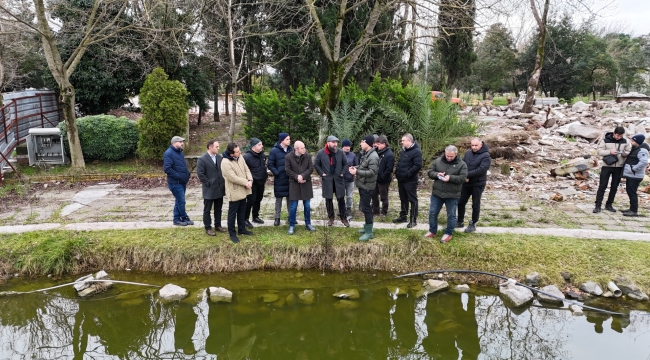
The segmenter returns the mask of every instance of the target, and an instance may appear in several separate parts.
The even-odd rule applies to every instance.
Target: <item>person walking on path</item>
[[[344,174],[345,187],[346,197],[346,213],[347,219],[349,222],[352,218],[353,197],[354,189],[354,177],[349,171],[349,166],[358,166],[359,162],[357,155],[350,150],[352,145],[349,139],[344,139],[342,142],[342,149],[346,157],[346,161],[348,165],[345,169]]]
[[[355,184],[359,190],[360,198],[360,203],[365,219],[364,229],[358,231],[363,235],[358,239],[361,241],[367,241],[374,238],[373,227],[373,215],[371,205],[371,191],[375,189],[376,185],[377,175],[379,167],[379,158],[376,151],[373,146],[374,140],[374,135],[367,135],[362,140],[360,144],[363,153],[357,167],[349,167],[349,170],[352,175],[356,175],[356,179]]]
[[[408,222],[407,228],[411,228],[417,225],[418,203],[417,192],[418,178],[418,174],[422,167],[423,162],[422,153],[419,146],[411,134],[407,133],[401,138],[402,147],[402,151],[396,168],[395,175],[398,181],[398,187],[401,209],[399,217],[393,220],[394,223],[399,223]],[[410,206],[410,214],[409,211],[409,204]]]
[[[464,161],[459,158],[457,147],[450,145],[445,148],[445,154],[434,161],[428,171],[428,176],[434,180],[432,190],[432,194],[430,199],[429,220],[429,230],[425,235],[426,238],[432,238],[437,236],[438,215],[444,203],[447,211],[447,224],[445,232],[440,241],[442,243],[448,243],[452,238],[453,230],[456,223],[456,208],[461,194],[462,184],[464,183],[468,173],[467,166]]]
[[[230,239],[234,243],[240,242],[236,234],[249,235],[254,235],[251,231],[247,230],[245,226],[246,197],[252,193],[253,179],[252,175],[242,156],[239,146],[235,143],[230,143],[223,154],[223,158],[221,168],[225,181],[226,195],[229,201],[228,216],[227,220]],[[235,231],[235,219],[237,222],[238,232]]]
[[[294,145],[294,151],[287,154],[285,164],[285,170],[289,180],[289,199],[290,203],[289,216],[289,227],[288,234],[293,235],[295,230],[298,201],[302,200],[304,209],[305,226],[308,231],[317,231],[311,224],[310,201],[313,196],[313,191],[311,178],[314,168],[311,155],[307,153],[304,143],[300,141],[296,141]]]
[[[257,138],[250,138],[250,148],[244,156],[245,161],[253,177],[252,193],[246,198],[246,204],[245,223],[246,227],[252,228],[253,226],[250,221],[251,211],[253,216],[252,221],[258,224],[263,224],[264,222],[259,216],[259,212],[261,207],[261,203],[264,193],[265,185],[268,175],[266,164],[266,155],[265,155],[262,141]]]
[[[346,216],[345,195],[345,187],[344,172],[348,169],[347,160],[343,151],[338,151],[338,143],[339,139],[332,135],[327,137],[325,147],[317,152],[314,162],[314,167],[316,171],[321,178],[322,196],[325,200],[328,218],[327,226],[333,226],[335,215],[333,201],[333,197],[336,196],[338,204],[339,216],[343,225],[349,228],[349,223]]]
[[[215,230],[221,232],[227,232],[221,225],[221,221],[223,202],[223,198],[225,195],[225,182],[221,170],[222,158],[219,152],[219,142],[215,140],[210,140],[207,144],[207,152],[197,159],[197,176],[202,184],[202,194],[204,201],[203,222],[207,236],[215,236],[216,234],[212,227],[211,212],[214,207],[214,222]]]
[[[278,141],[270,151],[268,159],[268,168],[273,173],[274,177],[275,214],[274,226],[279,226],[281,213],[282,203],[283,198],[286,198],[287,205],[287,209],[289,209],[289,179],[285,171],[285,159],[287,155],[293,151],[293,149],[290,145],[291,138],[288,133],[279,133],[278,137]]]
[[[638,201],[637,190],[645,175],[645,172],[649,159],[650,146],[645,141],[645,136],[642,134],[635,134],[631,140],[631,147],[632,149],[626,158],[623,170],[623,176],[626,180],[626,191],[628,195],[630,203],[630,209],[621,211],[625,217],[626,216],[634,217],[638,216]]]
[[[464,227],[464,219],[466,206],[470,197],[472,198],[472,211],[471,220],[465,230],[466,234],[476,231],[476,223],[479,221],[481,197],[486,185],[487,175],[491,162],[488,146],[480,138],[473,138],[470,143],[471,151],[465,152],[463,160],[467,166],[468,174],[462,186],[460,198],[458,205],[458,216],[456,228],[460,228]]]
[[[186,187],[190,177],[190,172],[188,168],[183,154],[184,138],[175,135],[171,140],[171,146],[164,152],[163,159],[163,169],[167,176],[168,187],[175,199],[175,203],[173,211],[173,224],[179,226],[195,225],[190,219],[186,212],[186,204],[185,197]]]
[[[377,176],[377,183],[375,188],[372,192],[372,203],[373,215],[387,215],[389,204],[389,200],[388,193],[390,185],[392,181],[392,176],[394,165],[394,155],[392,151],[388,146],[388,141],[385,135],[380,135],[375,142],[374,146],[377,152],[379,159],[379,168]],[[380,199],[381,201],[381,208],[380,205]]]
[[[606,133],[603,139],[599,142],[597,152],[599,156],[606,158],[608,157],[617,161],[608,164],[603,161],[603,165],[601,169],[598,189],[593,213],[597,213],[601,212],[602,201],[610,179],[611,179],[610,191],[604,209],[615,213],[616,211],[613,207],[613,203],[621,180],[625,158],[631,150],[631,145],[624,137],[625,131],[624,127],[619,126],[615,128],[613,132]]]

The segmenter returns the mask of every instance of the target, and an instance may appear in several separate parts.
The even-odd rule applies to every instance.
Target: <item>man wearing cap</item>
[[[401,210],[398,218],[393,220],[394,223],[399,223],[408,222],[408,229],[416,226],[418,210],[417,185],[418,185],[418,174],[423,164],[422,153],[419,146],[411,134],[408,133],[403,135],[401,140],[402,144],[402,149],[395,172],[395,175],[398,181],[398,188],[401,205]]]
[[[304,143],[300,141],[296,141],[294,145],[294,150],[286,155],[285,168],[289,181],[289,199],[291,202],[289,213],[289,227],[288,234],[293,235],[295,230],[298,202],[302,200],[304,213],[305,227],[307,230],[312,232],[317,230],[311,224],[310,201],[313,196],[313,191],[311,178],[314,168],[311,155],[307,153]]]
[[[190,173],[187,167],[183,152],[184,140],[181,136],[174,136],[171,140],[171,145],[165,152],[163,156],[163,167],[164,171],[167,175],[168,188],[172,193],[175,198],[175,203],[173,213],[173,224],[177,226],[185,226],[195,224],[189,218],[186,212],[185,205],[186,205],[185,198],[186,187],[190,177]]]
[[[625,216],[635,217],[638,216],[638,201],[637,190],[645,175],[645,169],[648,163],[649,159],[650,146],[645,141],[645,135],[641,134],[637,134],[632,137],[631,141],[632,149],[627,156],[623,168],[623,173],[622,177],[626,179],[626,191],[628,195],[630,203],[630,208],[621,212]]]
[[[372,206],[374,215],[387,215],[389,204],[389,200],[388,193],[390,185],[392,181],[392,176],[394,164],[394,156],[392,151],[388,146],[388,141],[385,135],[380,135],[375,142],[374,146],[377,152],[379,159],[379,168],[377,178],[377,184],[375,188],[372,192]],[[382,204],[380,209],[380,199]]]
[[[226,194],[229,200],[228,219],[228,230],[230,238],[233,243],[240,243],[237,234],[248,235],[253,235],[252,231],[246,230],[245,223],[246,197],[251,194],[251,190],[253,183],[253,178],[249,169],[241,154],[239,146],[235,143],[230,143],[223,154],[223,158],[221,167],[223,175],[225,179]],[[235,231],[235,222],[237,223],[238,232]]]
[[[214,208],[215,218],[214,224],[216,231],[223,232],[227,232],[221,225],[221,219],[223,203],[223,198],[225,195],[225,181],[222,175],[221,170],[222,157],[219,153],[219,142],[215,140],[210,140],[207,144],[207,152],[197,159],[197,176],[202,184],[202,193],[204,200],[203,220],[206,233],[210,236],[217,235],[211,226],[211,216],[212,208]]]
[[[349,167],[349,170],[352,175],[356,175],[355,185],[359,188],[360,199],[360,203],[365,219],[364,229],[358,231],[363,235],[358,239],[361,241],[368,241],[374,237],[373,230],[373,215],[371,205],[371,191],[375,189],[379,164],[379,158],[373,146],[375,138],[371,135],[367,135],[362,140],[360,144],[363,153],[357,167]]]
[[[348,166],[346,166],[344,173],[345,188],[346,194],[346,212],[347,220],[350,221],[352,217],[353,196],[354,188],[354,177],[349,171],[349,166],[359,166],[359,161],[357,155],[350,150],[352,145],[349,139],[344,139],[342,142],[342,149],[345,155]]]
[[[283,198],[285,198],[287,203],[287,209],[289,209],[289,179],[285,170],[285,157],[294,150],[290,145],[291,139],[288,133],[279,133],[278,140],[270,151],[268,159],[268,169],[274,174],[274,194],[276,199],[275,202],[275,216],[274,226],[279,226],[281,213],[282,203]]]
[[[247,197],[246,202],[246,210],[245,221],[246,227],[252,228],[253,226],[250,221],[251,209],[252,211],[253,217],[252,221],[258,224],[262,224],[265,222],[259,217],[259,213],[264,193],[265,185],[268,176],[266,164],[266,157],[261,139],[256,138],[250,138],[250,148],[244,156],[245,161],[253,177],[252,194]]]
[[[345,211],[345,191],[344,170],[348,167],[346,158],[342,151],[338,151],[338,138],[332,135],[326,138],[326,143],[323,149],[319,150],[315,157],[314,164],[314,168],[321,178],[322,190],[322,197],[325,199],[328,218],[328,227],[333,225],[335,216],[333,204],[333,198],[335,194],[338,202],[339,216],[343,225],[349,226]]]

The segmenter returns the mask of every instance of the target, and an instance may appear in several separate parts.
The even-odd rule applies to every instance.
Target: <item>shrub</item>
[[[106,160],[113,161],[122,159],[126,157],[134,155],[138,140],[138,134],[136,122],[124,117],[117,118],[111,115],[95,115],[93,116],[88,116],[77,119],[77,125],[82,152],[85,160]],[[67,137],[67,131],[65,123],[61,122],[58,127],[63,135],[66,152],[69,154],[69,145]]]
[[[139,137],[137,148],[138,155],[144,159],[161,159],[164,152],[169,146],[169,141],[173,136],[185,134],[187,130],[189,104],[185,101],[189,93],[181,82],[168,80],[168,75],[160,68],[156,68],[147,77],[141,90],[139,99],[143,115],[138,123]]]

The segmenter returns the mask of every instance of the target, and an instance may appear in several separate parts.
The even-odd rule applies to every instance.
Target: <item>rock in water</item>
[[[499,289],[500,293],[504,295],[508,301],[510,301],[515,307],[519,307],[524,305],[533,300],[533,295],[532,291],[524,287],[517,285],[515,279],[510,279],[504,283],[500,284]]]
[[[354,289],[347,289],[338,292],[332,295],[338,298],[345,299],[356,299],[360,297],[358,290]]]
[[[162,299],[168,301],[181,300],[188,296],[188,291],[183,288],[173,284],[168,284],[159,290],[159,294]]]
[[[540,289],[541,291],[555,296],[556,297],[546,295],[539,292],[537,294],[539,301],[556,305],[562,305],[565,297],[563,293],[554,285],[548,285]]]
[[[232,296],[233,296],[232,292],[222,287],[210,287],[209,290],[210,300],[213,302],[228,302],[228,303],[232,302]]]

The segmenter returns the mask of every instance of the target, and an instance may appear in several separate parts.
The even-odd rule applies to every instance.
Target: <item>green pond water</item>
[[[385,273],[324,273],[313,271],[257,271],[231,274],[167,276],[129,272],[110,273],[112,279],[160,285],[171,283],[187,288],[191,295],[183,301],[164,302],[159,299],[156,289],[120,284],[87,300],[78,298],[72,287],[51,290],[46,293],[0,297],[0,359],[312,359],[648,359],[650,355],[650,319],[643,304],[599,300],[589,305],[625,312],[626,316],[611,316],[586,310],[586,316],[576,317],[564,307],[545,307],[536,302],[530,306],[514,309],[506,306],[494,288],[475,288],[469,293],[442,292],[423,297],[415,297],[421,278],[388,280],[393,275]],[[0,291],[27,291],[73,282],[78,276],[60,279],[14,279],[0,285]],[[211,303],[204,290],[209,286],[221,286],[233,291],[233,303]],[[360,298],[353,300],[340,300],[332,296],[334,292],[350,288],[359,290]],[[306,304],[292,300],[306,289],[315,291],[314,303]],[[390,293],[398,287],[406,293],[397,297]]]

